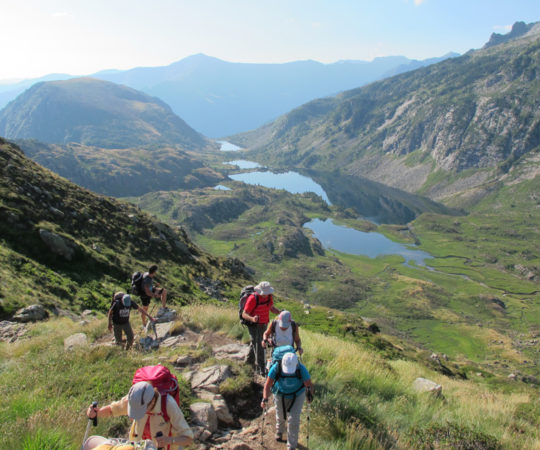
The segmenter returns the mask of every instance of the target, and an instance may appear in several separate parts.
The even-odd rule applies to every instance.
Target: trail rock
[[[442,391],[442,386],[430,380],[423,378],[417,378],[413,383],[413,389],[418,392],[430,392],[437,396],[441,395]]]
[[[49,248],[52,252],[62,257],[68,261],[71,261],[73,257],[78,246],[74,243],[54,233],[44,229],[40,229],[39,232],[40,237],[42,240]]]
[[[194,359],[190,356],[189,355],[186,355],[178,357],[174,364],[177,366],[184,367],[189,366],[193,363]]]
[[[155,349],[159,348],[159,344],[160,345],[158,340],[156,340],[150,336],[146,336],[141,338],[140,337],[139,343],[142,349],[146,351],[154,350]]]
[[[168,308],[160,308],[157,313],[155,318],[156,318],[158,323],[173,322],[177,319],[177,314],[176,310],[172,310]]]
[[[191,385],[193,390],[200,389],[204,389],[208,390],[213,391],[212,386],[218,386],[226,379],[232,376],[232,374],[229,366],[225,365],[216,365],[209,367],[205,368],[199,371],[194,374],[191,380]]]
[[[88,341],[87,337],[85,333],[77,333],[75,334],[70,336],[64,340],[64,350],[66,351],[70,351],[77,347],[84,346],[88,345]]]
[[[217,415],[212,405],[208,403],[198,402],[200,403],[195,403],[190,406],[191,415],[193,423],[202,426],[208,430],[212,433],[218,430],[218,426]]]
[[[16,341],[22,337],[28,331],[25,325],[19,323],[7,321],[0,321],[0,341],[11,343]]]
[[[218,347],[213,348],[214,356],[218,359],[230,359],[243,361],[246,359],[249,352],[249,345],[233,343]]]
[[[158,340],[163,340],[169,337],[171,329],[172,329],[174,323],[170,321],[166,321],[168,322],[160,323],[156,323],[156,325],[155,326]]]
[[[233,417],[229,410],[229,409],[225,401],[221,395],[217,395],[212,401],[212,405],[216,413],[218,421],[223,423],[227,425],[233,425],[235,422]]]
[[[36,304],[18,310],[13,318],[14,321],[19,322],[32,322],[45,320],[49,317],[49,313],[45,310],[43,306],[38,304]]]

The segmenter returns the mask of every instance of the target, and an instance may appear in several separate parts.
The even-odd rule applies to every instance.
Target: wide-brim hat
[[[268,295],[274,292],[274,290],[270,283],[267,281],[262,281],[256,286],[255,287],[255,291],[261,295]]]
[[[146,412],[148,407],[154,396],[154,388],[149,382],[141,381],[132,386],[128,394],[128,416],[135,420],[139,420],[143,418]]]

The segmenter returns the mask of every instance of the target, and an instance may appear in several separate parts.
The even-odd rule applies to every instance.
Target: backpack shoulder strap
[[[293,335],[293,340],[294,338],[295,333],[296,335],[297,326],[296,322],[293,320],[292,319],[291,323]]]
[[[277,321],[278,320],[274,319],[271,324],[271,334],[275,334],[276,330],[276,327]]]
[[[161,400],[161,411],[163,418],[165,422],[169,422],[170,420],[170,418],[167,411],[167,400],[168,394],[160,394]]]
[[[259,299],[260,301],[259,295],[255,292],[254,292],[250,295],[254,295],[256,301],[255,306],[250,313],[247,313],[251,315],[252,315],[255,310],[256,310],[259,305]]]

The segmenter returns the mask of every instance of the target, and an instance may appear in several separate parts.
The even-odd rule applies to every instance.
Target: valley
[[[380,68],[351,90],[326,93],[313,100],[306,91],[288,96],[273,65],[276,82],[262,98],[253,94],[254,85],[240,89],[225,82],[239,67],[201,55],[157,70],[145,68],[100,74],[102,79],[84,77],[46,81],[31,86],[0,111],[0,318],[7,331],[0,341],[0,386],[7,396],[0,408],[0,420],[9,429],[0,444],[15,449],[24,435],[24,448],[77,448],[83,410],[92,387],[105,402],[125,392],[130,372],[141,364],[163,362],[178,372],[186,408],[196,401],[190,380],[192,367],[177,362],[184,357],[202,367],[218,363],[212,344],[220,340],[242,345],[250,338],[238,320],[238,298],[241,287],[269,279],[279,308],[289,310],[301,327],[306,347],[305,361],[316,382],[313,447],[322,449],[453,448],[489,449],[538,448],[539,442],[540,318],[540,23],[517,25],[506,36],[494,35],[483,48],[410,70],[393,60],[375,61]],[[159,264],[159,282],[168,289],[170,306],[179,312],[167,337],[192,337],[182,345],[124,352],[111,346],[105,319],[113,292],[130,289],[131,273]],[[232,379],[214,389],[235,407],[235,432],[265,425],[261,409],[252,406],[249,424],[240,421],[241,404],[262,387],[243,362],[226,360]],[[162,100],[127,86],[128,81],[156,95],[172,89],[176,109],[189,107],[200,128],[204,113],[192,106],[213,97],[215,114],[230,111],[222,124],[208,114],[206,130],[233,130],[248,122],[261,127],[214,139],[199,133]],[[219,98],[193,88],[200,69],[222,69],[222,84],[236,94]],[[37,304],[48,313],[45,321],[22,325],[15,321],[19,308]],[[424,376],[443,386],[443,395],[416,392],[413,383]],[[89,346],[71,353],[62,344],[72,333],[84,333]],[[266,66],[250,65],[239,79],[269,80]],[[254,105],[274,92],[275,102],[259,115],[246,107],[244,93]],[[100,433],[126,434],[129,421],[116,418],[110,427],[100,426]],[[310,61],[278,67],[280,75],[292,67],[322,69]],[[210,433],[210,444],[199,441],[200,448],[219,448],[219,435]],[[110,377],[111,367],[121,366],[122,382],[114,383]],[[343,66],[355,80],[360,66],[347,61]],[[288,89],[299,90],[296,71]],[[145,334],[136,315],[137,337]]]

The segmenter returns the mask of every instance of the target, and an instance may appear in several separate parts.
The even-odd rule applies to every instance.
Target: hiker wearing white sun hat
[[[276,432],[275,439],[280,442],[287,427],[287,449],[293,449],[297,448],[300,422],[300,416],[306,396],[310,404],[313,398],[313,384],[309,373],[306,367],[298,361],[298,356],[294,353],[290,352],[284,354],[281,360],[275,363],[270,369],[263,390],[263,398],[260,406],[265,410],[271,390],[274,395],[274,401],[276,408]]]

